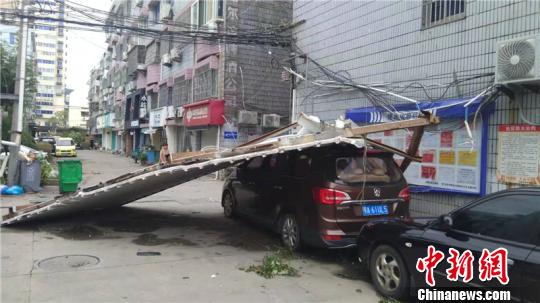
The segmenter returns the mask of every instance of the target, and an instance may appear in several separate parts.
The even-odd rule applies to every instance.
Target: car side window
[[[507,195],[495,197],[479,204],[463,210],[455,214],[453,218],[453,229],[475,234],[477,234],[534,245],[538,245],[540,241],[540,199],[531,195],[519,194],[517,195]]]
[[[255,170],[261,168],[264,160],[264,158],[260,157],[255,157],[257,158],[253,158],[246,166],[246,169],[249,170]]]

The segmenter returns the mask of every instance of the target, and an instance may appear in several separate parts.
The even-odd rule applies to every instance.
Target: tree
[[[0,44],[0,92],[3,94],[15,94],[17,62],[17,49],[8,45]],[[37,83],[33,57],[30,54],[26,61],[26,71],[24,97],[23,133],[28,131],[28,122],[32,119],[32,115],[35,106],[34,102],[37,89]],[[7,117],[2,120],[2,139],[8,140],[10,139],[13,104],[10,102],[2,102],[3,110],[8,113]]]
[[[47,120],[47,124],[52,127],[54,133],[55,131],[56,133],[57,128],[65,128],[67,124],[66,117],[66,111],[64,110],[60,110],[62,111],[55,112],[53,117],[52,117]]]

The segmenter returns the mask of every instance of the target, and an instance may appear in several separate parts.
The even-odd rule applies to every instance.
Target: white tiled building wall
[[[343,75],[349,75],[355,82],[367,84],[389,82],[399,85],[405,85],[417,81],[424,85],[445,84],[454,81],[454,75],[461,79],[471,76],[495,72],[495,52],[498,41],[531,35],[540,35],[540,1],[485,1],[475,0],[465,1],[465,18],[422,30],[422,1],[319,1],[295,0],[293,22],[307,21],[293,30],[298,50],[324,66]],[[505,189],[506,185],[496,181],[497,129],[498,124],[523,123],[518,116],[517,104],[521,103],[525,117],[530,120],[540,124],[540,95],[530,92],[524,92],[511,101],[505,96],[497,100],[496,109],[489,122],[487,193]],[[297,87],[298,110],[317,115],[324,119],[334,119],[350,108],[372,106],[359,92],[331,94],[303,81]],[[417,194],[413,196],[412,211],[419,213],[439,214],[450,210],[476,197],[452,194]],[[493,77],[487,76],[463,82],[459,87],[463,96],[474,96],[493,82]],[[312,80],[325,78],[315,65],[298,59],[297,70],[306,74]],[[446,87],[441,86],[427,89],[427,93],[434,99],[446,99],[458,96],[458,90],[453,86],[441,97]],[[420,100],[428,99],[422,88],[408,88],[402,94]]]

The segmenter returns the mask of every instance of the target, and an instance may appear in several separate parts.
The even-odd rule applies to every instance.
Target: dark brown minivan
[[[390,217],[408,217],[410,197],[407,184],[391,153],[373,149],[364,150],[348,144],[334,145],[254,158],[239,165],[225,182],[222,197],[222,204],[225,216],[230,217],[237,215],[246,216],[279,232],[285,246],[296,251],[303,244],[320,247],[342,248],[355,245],[356,237],[364,223],[375,218]]]

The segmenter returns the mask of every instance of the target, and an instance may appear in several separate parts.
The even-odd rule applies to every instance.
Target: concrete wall
[[[445,86],[427,87],[426,92],[421,88],[403,87],[416,81],[426,86],[451,83],[455,77],[460,79],[495,71],[495,54],[497,41],[531,35],[540,34],[540,1],[466,1],[465,18],[430,28],[422,29],[422,1],[314,1],[296,0],[294,4],[293,23],[305,19],[306,23],[294,29],[298,53],[303,52],[319,63],[343,75],[348,75],[357,83],[369,84],[391,82],[397,91],[404,90],[403,94],[416,100],[445,99],[459,96],[459,90],[463,96],[474,96],[494,81],[491,76],[464,81],[457,87],[452,85],[444,95]],[[495,175],[497,150],[497,125],[508,123],[524,123],[519,119],[517,105],[521,104],[525,116],[536,123],[540,122],[540,102],[538,95],[526,92],[517,95],[516,100],[511,102],[507,97],[497,100],[495,112],[489,122],[487,185],[487,193],[505,189],[507,185],[498,183]],[[357,91],[325,95],[329,92],[304,82],[297,87],[299,110],[317,115],[324,119],[333,119],[343,114],[346,109],[372,105]],[[476,197],[452,194],[416,194],[413,198],[412,209],[418,212],[435,214],[445,212]],[[316,66],[298,59],[298,71],[307,74],[309,80],[326,79]]]

